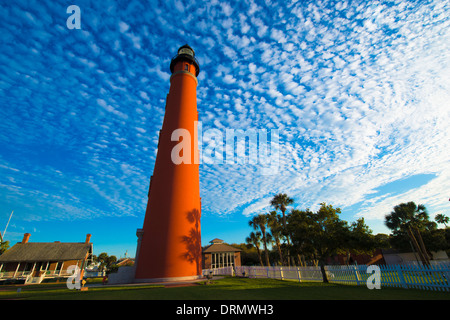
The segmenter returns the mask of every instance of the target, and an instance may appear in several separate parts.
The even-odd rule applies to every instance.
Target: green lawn
[[[413,289],[387,288],[369,290],[366,286],[359,286],[313,283],[301,283],[269,279],[255,279],[226,277],[222,279],[214,280],[212,284],[207,285],[201,284],[185,287],[168,287],[151,285],[139,286],[104,286],[90,287],[88,291],[68,290],[65,283],[57,284],[48,284],[21,286],[0,286],[0,299],[74,300],[278,300],[331,300],[335,299],[344,300],[377,300],[381,299],[396,300],[400,299],[415,300],[431,299],[436,300],[450,300],[450,292],[439,292]],[[21,293],[17,292],[17,288],[21,288]]]

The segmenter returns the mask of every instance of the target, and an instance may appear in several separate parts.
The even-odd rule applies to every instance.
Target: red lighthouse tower
[[[196,59],[194,50],[188,44],[179,48],[178,53],[171,61],[170,68],[172,74],[170,80],[170,90],[167,96],[165,114],[162,128],[160,132],[158,150],[153,175],[150,181],[147,206],[143,229],[138,230],[138,241],[135,282],[179,281],[201,278],[201,244],[200,223],[201,203],[199,187],[198,145],[197,136],[197,124],[198,118],[196,98],[197,77],[199,73],[199,65]]]

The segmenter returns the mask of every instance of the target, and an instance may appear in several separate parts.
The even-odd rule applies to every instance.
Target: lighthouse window
[[[187,63],[185,66],[185,71],[189,71],[189,66]]]

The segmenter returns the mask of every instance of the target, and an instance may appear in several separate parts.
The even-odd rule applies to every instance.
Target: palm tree
[[[280,262],[283,263],[283,255],[281,249],[281,245],[280,241],[282,237],[282,226],[280,222],[281,218],[277,215],[276,211],[271,211],[268,215],[267,213],[268,220],[268,224],[273,240],[276,244],[280,259]]]
[[[449,223],[449,217],[448,217],[443,214],[437,214],[435,217],[435,221],[440,224],[444,224],[444,225],[447,229],[447,225],[445,224]]]
[[[284,230],[286,227],[286,218],[285,214],[286,208],[289,205],[294,203],[293,199],[287,196],[287,194],[280,193],[276,195],[273,198],[270,203],[275,209],[276,210],[280,209],[282,213],[283,220],[283,224]]]
[[[396,205],[391,213],[385,217],[385,224],[387,227],[395,232],[406,232],[408,235],[419,256],[423,263],[429,265],[429,255],[426,249],[421,236],[420,231],[436,225],[434,222],[429,221],[429,216],[424,205],[417,205],[413,202],[406,203],[403,203]]]
[[[389,229],[394,230],[404,230],[408,227],[423,229],[427,227],[430,222],[428,213],[424,205],[421,204],[417,205],[413,202],[409,202],[407,203],[403,203],[396,205],[391,213],[385,217],[385,224]]]
[[[266,215],[261,214],[254,216],[249,222],[249,226],[253,227],[254,231],[260,229],[262,236],[263,245],[264,245],[266,264],[268,266],[270,266],[269,257],[267,247],[267,241],[268,243],[266,227],[267,223],[267,219]]]
[[[263,263],[259,246],[261,241],[261,233],[259,232],[251,232],[249,236],[245,239],[246,243],[250,244],[255,246],[257,251],[258,256],[261,266],[263,266]]]
[[[288,234],[287,236],[286,223],[286,217],[285,213],[286,209],[287,206],[294,203],[293,199],[287,196],[287,194],[283,193],[279,193],[274,196],[270,203],[277,211],[279,208],[282,213],[282,218],[283,230],[287,241],[288,247],[288,256],[287,260],[288,262],[288,266],[290,266],[290,260],[291,260],[289,247],[290,249],[290,240]]]

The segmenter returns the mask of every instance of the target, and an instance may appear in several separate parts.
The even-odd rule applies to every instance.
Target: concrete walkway
[[[84,286],[90,288],[101,287],[116,287],[125,286],[123,287],[132,286],[163,286],[167,288],[176,287],[192,286],[200,284],[205,282],[209,280],[207,278],[203,278],[201,279],[186,281],[161,282],[148,283],[150,282],[141,283],[111,284],[94,283],[90,284],[88,283]],[[213,277],[212,281],[213,280],[221,279],[224,277]]]

